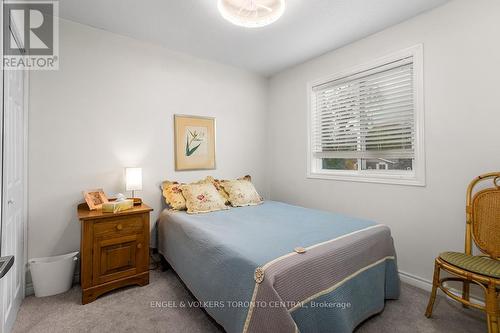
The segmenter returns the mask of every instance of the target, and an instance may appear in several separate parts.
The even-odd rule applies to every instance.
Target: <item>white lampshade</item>
[[[142,190],[142,168],[127,168],[125,169],[126,179],[126,189],[127,191],[131,191]]]

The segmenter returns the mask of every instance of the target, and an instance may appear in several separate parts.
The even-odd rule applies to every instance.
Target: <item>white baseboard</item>
[[[401,271],[399,271],[400,280],[405,283],[418,288],[426,291],[431,292],[432,288],[432,283],[431,281],[409,273]],[[478,298],[477,296],[471,295],[469,299],[473,302],[485,306],[484,299]],[[450,288],[450,290],[455,296],[461,297],[462,291],[454,288]],[[452,299],[451,298],[438,289],[438,294],[440,293],[448,298]]]
[[[399,272],[400,280],[403,282],[413,286],[429,292],[432,290],[432,283],[431,281],[412,274],[406,272],[400,271]]]
[[[25,297],[32,295],[34,295],[34,289],[32,281],[28,282],[27,281],[25,288]],[[78,284],[80,280],[80,276],[79,273],[75,273],[73,277],[73,285],[76,284]]]

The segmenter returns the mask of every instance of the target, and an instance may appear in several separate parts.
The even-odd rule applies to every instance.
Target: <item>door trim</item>
[[[28,246],[28,183],[28,166],[29,144],[28,139],[29,100],[30,75],[28,70],[24,69],[22,73],[23,83],[23,120],[21,132],[23,136],[23,163],[21,172],[23,180],[22,191],[22,195],[23,205],[20,209],[22,225],[20,227],[23,233],[23,243],[22,254],[17,256],[14,260],[20,265],[19,269],[20,287],[19,293],[20,301],[26,296],[26,281]],[[5,208],[4,203],[4,185],[3,178],[5,169],[3,165],[4,156],[3,153],[5,141],[4,142],[5,91],[6,70],[2,68],[0,71],[0,167],[0,253],[3,246],[2,241],[4,229],[4,224],[3,217]],[[4,307],[3,300],[0,300],[0,333],[2,333],[4,329],[8,330],[12,328],[15,322],[19,305],[16,306],[16,313],[9,314],[9,321],[4,323],[7,318],[4,318]],[[3,24],[0,24],[0,60],[3,64],[4,57],[3,41]],[[11,32],[19,43],[19,34],[16,27],[10,27]],[[3,17],[3,10],[4,0],[0,0],[0,17]],[[25,53],[24,46],[21,46],[20,52]],[[3,283],[0,282],[0,287],[3,288]]]
[[[4,107],[4,85],[5,71],[2,66],[1,72],[0,89],[0,153],[0,257],[2,254],[1,249],[2,237],[2,233],[3,225],[1,217],[3,213],[3,166],[1,161],[3,161],[3,129]],[[3,24],[0,24],[0,60],[3,65],[4,52],[3,47]],[[4,18],[3,17],[3,8],[4,0],[0,0],[0,17]],[[1,307],[2,305],[0,303],[0,311],[2,310]]]
[[[29,197],[28,193],[29,175],[29,150],[29,113],[30,107],[29,109],[30,75],[29,70],[24,70],[24,112],[23,127],[24,143],[23,152],[24,156],[23,175],[24,179],[23,200],[23,216],[24,214],[23,223],[23,258],[19,258],[19,260],[23,260],[22,285],[22,291],[23,299],[26,295],[26,274],[28,270],[28,214],[29,210],[28,201]]]

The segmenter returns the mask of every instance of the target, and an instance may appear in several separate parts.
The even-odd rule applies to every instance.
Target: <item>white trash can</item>
[[[75,266],[78,259],[77,256],[79,252],[75,252],[58,256],[38,258],[28,260],[31,273],[35,294],[36,297],[40,297],[49,296],[65,292],[71,288],[73,280]]]

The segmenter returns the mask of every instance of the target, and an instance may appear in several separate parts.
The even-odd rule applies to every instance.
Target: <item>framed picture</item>
[[[102,204],[105,203],[109,202],[107,197],[102,189],[97,189],[93,190],[88,190],[83,192],[83,195],[86,202],[90,210],[95,210],[100,209],[102,208]]]
[[[199,170],[216,169],[216,164],[215,150],[216,144],[216,137],[215,118],[183,115],[174,115],[174,134],[175,156],[175,171],[190,170]]]

